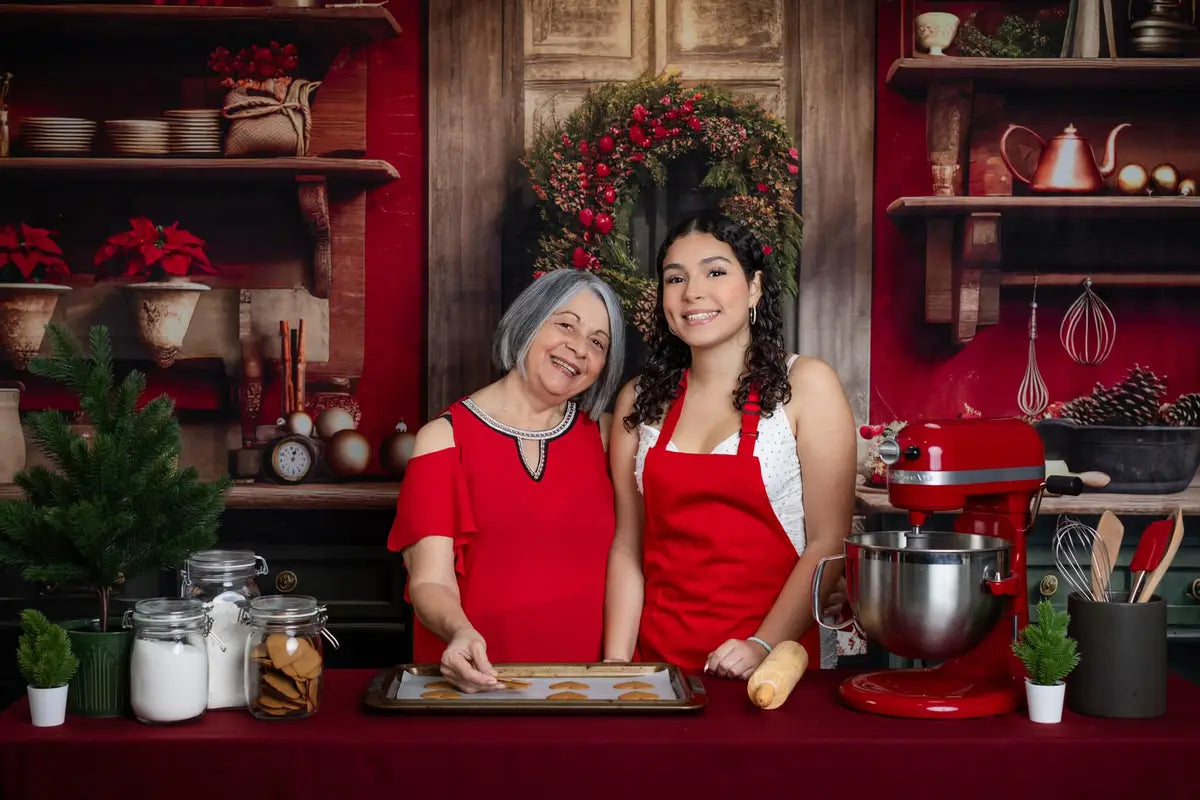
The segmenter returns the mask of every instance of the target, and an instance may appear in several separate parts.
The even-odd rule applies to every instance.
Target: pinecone
[[[654,336],[657,301],[656,287],[650,286],[637,300],[632,315],[632,321],[635,327],[647,342],[651,342]]]
[[[1110,424],[1138,426],[1154,425],[1158,420],[1160,407],[1164,399],[1165,385],[1152,370],[1142,368],[1136,364],[1129,371],[1123,380],[1111,389],[1107,394],[1112,406],[1113,416]]]
[[[1062,418],[1070,419],[1081,425],[1095,425],[1102,424],[1106,421],[1103,416],[1105,412],[1102,408],[1100,403],[1093,395],[1084,395],[1068,402],[1063,405],[1060,414]]]
[[[1200,393],[1192,393],[1190,394],[1182,395],[1172,404],[1167,405],[1163,414],[1163,421],[1170,425],[1185,427],[1195,427],[1200,426]]]

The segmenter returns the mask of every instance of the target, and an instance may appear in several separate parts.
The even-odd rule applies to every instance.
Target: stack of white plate
[[[84,154],[90,151],[97,126],[94,121],[76,118],[52,117],[28,117],[21,122],[21,138],[24,148],[31,152],[41,154]]]
[[[177,109],[164,112],[170,127],[170,150],[172,154],[190,156],[209,156],[221,154],[221,111],[217,109]]]
[[[140,156],[149,156],[164,155],[168,153],[168,123],[161,120],[131,119],[129,120],[105,120],[105,132],[112,152],[117,155]]]

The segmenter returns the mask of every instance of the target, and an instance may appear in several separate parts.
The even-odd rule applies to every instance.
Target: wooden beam
[[[332,281],[333,259],[331,243],[329,201],[326,183],[323,177],[310,175],[297,177],[298,199],[301,213],[313,239],[312,277],[312,294],[319,298],[328,298]]]
[[[925,321],[929,323],[943,323],[950,322],[952,317],[952,305],[954,254],[953,248],[955,227],[954,218],[934,217],[926,220],[925,251]]]
[[[876,8],[874,3],[833,0],[789,0],[797,4],[794,27],[787,34],[799,49],[800,84],[789,83],[789,90],[802,98],[798,123],[802,169],[802,211],[805,221],[805,239],[801,256],[796,326],[799,352],[825,360],[839,373],[856,419],[864,422],[869,418],[871,302],[873,263],[873,196],[874,192]],[[854,170],[828,168],[834,164],[854,164]]]
[[[1195,288],[1200,287],[1200,274],[1159,272],[1155,273],[1125,272],[1061,273],[1039,271],[1035,272],[1003,273],[1000,284],[1006,287],[1032,287],[1036,275],[1039,287],[1058,286],[1080,286],[1090,277],[1094,286],[1116,286],[1134,288],[1171,288],[1178,287]]]
[[[519,160],[523,151],[523,13],[521,0],[503,0],[498,4],[466,0],[445,0],[428,6],[428,130],[435,132],[428,141],[428,268],[426,416],[437,413],[450,402],[488,383],[495,375],[490,361],[491,341],[501,313],[501,265],[503,213],[519,174]]]

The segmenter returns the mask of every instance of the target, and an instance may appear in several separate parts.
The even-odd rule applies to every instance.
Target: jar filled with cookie
[[[338,642],[326,628],[326,610],[315,598],[306,596],[273,595],[251,599],[242,616],[251,629],[245,643],[245,688],[250,712],[260,719],[295,719],[309,716],[318,710],[322,693],[324,673],[324,638],[337,648]]]
[[[208,647],[209,671],[208,709],[246,708],[247,703],[244,675],[244,644],[250,628],[241,618],[241,612],[251,599],[261,595],[256,578],[268,572],[266,560],[250,551],[213,549],[191,553],[180,572],[180,596],[193,598],[211,604],[212,631],[226,646],[219,648],[211,638]]]
[[[208,696],[208,660],[206,648],[211,622],[205,603],[195,599],[153,598],[139,601],[124,615],[123,626],[133,629],[130,663],[130,696],[133,713],[139,721],[150,724],[177,723],[197,719],[205,713]],[[215,645],[223,646],[222,642],[213,640]]]

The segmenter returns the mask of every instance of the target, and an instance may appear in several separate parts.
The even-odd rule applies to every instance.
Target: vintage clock
[[[294,484],[303,482],[314,475],[318,461],[318,454],[315,446],[309,437],[296,434],[291,434],[274,439],[268,444],[263,462],[263,469],[267,477],[275,482]]]

